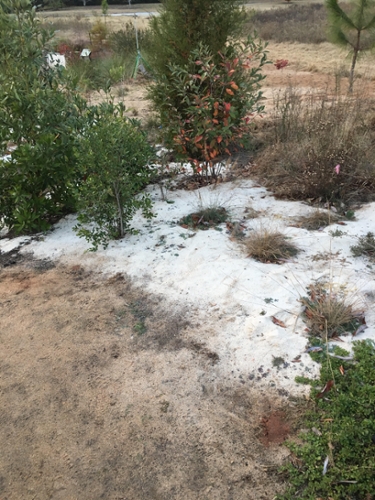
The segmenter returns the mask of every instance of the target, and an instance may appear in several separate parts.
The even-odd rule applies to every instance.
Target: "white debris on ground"
[[[335,289],[345,290],[348,301],[354,302],[357,308],[364,311],[368,328],[354,337],[350,335],[342,336],[341,347],[349,350],[353,341],[368,338],[375,339],[375,291],[374,270],[366,257],[354,258],[349,249],[362,236],[373,229],[375,216],[374,204],[365,205],[356,212],[356,220],[345,222],[345,226],[333,224],[319,231],[311,231],[291,226],[297,217],[311,213],[315,209],[303,203],[277,200],[264,188],[249,180],[244,179],[194,191],[177,190],[168,192],[168,203],[162,200],[157,184],[148,188],[154,202],[155,219],[148,223],[140,215],[135,217],[133,226],[139,233],[111,243],[107,249],[91,253],[86,241],[77,237],[72,229],[76,222],[75,216],[69,216],[59,222],[48,234],[37,240],[25,237],[0,240],[0,248],[4,253],[28,242],[22,251],[33,252],[36,258],[48,258],[71,264],[79,264],[89,269],[108,274],[126,273],[146,291],[164,296],[171,308],[184,306],[203,328],[199,329],[200,341],[219,355],[220,359],[216,369],[223,375],[234,375],[260,385],[273,386],[296,394],[307,390],[295,382],[295,375],[316,376],[319,368],[305,351],[309,343],[306,326],[302,319],[300,298],[307,295],[307,287],[317,281],[330,282]],[[282,264],[264,264],[247,257],[241,244],[230,238],[225,225],[205,231],[195,231],[179,226],[179,220],[197,209],[200,204],[207,205],[214,204],[224,206],[230,213],[232,220],[244,220],[247,235],[258,228],[275,228],[285,233],[300,249],[299,255]],[[260,212],[259,218],[245,219],[249,208]],[[273,323],[272,316],[283,322],[286,328]],[[333,237],[330,233],[339,229],[342,233],[340,237]],[[279,366],[274,366],[277,357]]]
[[[46,58],[46,60],[48,67],[54,69],[59,67],[60,66],[66,68],[66,60],[65,55],[57,53],[47,53]]]

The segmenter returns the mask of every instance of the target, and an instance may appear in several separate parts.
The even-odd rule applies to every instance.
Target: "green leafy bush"
[[[124,54],[129,54],[135,57],[137,53],[136,36],[134,24],[131,22],[127,22],[123,29],[111,33],[108,37],[108,42],[109,46],[117,55],[124,56]],[[139,45],[143,56],[148,52],[152,43],[151,38],[151,34],[150,29],[138,28],[137,32]]]
[[[370,500],[374,498],[375,442],[375,347],[372,341],[363,341],[354,343],[354,361],[331,358],[327,359],[324,352],[313,354],[315,359],[323,362],[319,381],[310,381],[313,387],[312,392],[315,401],[303,424],[311,431],[302,435],[303,444],[289,443],[295,460],[284,468],[287,473],[290,485],[285,494],[277,497],[282,500],[329,498],[337,500],[363,499]]]
[[[27,0],[5,0],[0,14],[0,152],[6,151],[12,145],[9,161],[0,161],[0,227],[7,227],[16,233],[46,230],[53,218],[73,209],[75,204],[73,187],[76,181],[76,169],[74,151],[74,144],[84,119],[85,102],[78,96],[61,67],[53,69],[47,67],[45,53],[54,34],[43,29],[36,18],[35,11]],[[6,14],[7,9],[14,14]]]
[[[91,91],[91,90],[98,91],[103,90],[106,92],[110,91],[111,86],[130,77],[134,64],[134,60],[116,55],[109,55],[111,56],[95,59],[89,62],[81,60],[72,61],[66,71],[76,83],[77,88],[82,92]]]
[[[185,66],[170,65],[170,74],[160,76],[152,86],[149,93],[160,119],[164,141],[167,146],[173,148],[180,157],[190,159],[195,165],[195,171],[204,175],[218,175],[215,167],[223,154],[230,154],[229,147],[236,143],[241,143],[248,130],[249,115],[260,111],[264,108],[260,104],[261,95],[259,84],[263,77],[260,71],[266,60],[266,55],[262,44],[250,38],[246,43],[232,43],[223,48],[219,55],[219,62],[215,62],[215,56],[203,45],[192,51]]]
[[[246,18],[245,10],[241,6],[241,0],[163,0],[160,15],[150,19],[151,42],[148,52],[149,56],[148,60],[154,73],[158,76],[168,74],[170,65],[184,66],[188,61],[191,51],[195,50],[203,43],[215,57],[219,63],[218,51],[222,50],[228,41],[237,40],[242,38],[244,22]]]
[[[125,108],[120,105],[115,107],[110,103],[101,105],[92,109],[92,127],[85,133],[77,151],[78,160],[82,170],[83,181],[79,190],[79,196],[81,209],[75,229],[78,235],[85,238],[92,244],[92,250],[96,250],[100,244],[106,247],[111,239],[123,238],[126,233],[132,231],[130,223],[133,216],[137,210],[141,209],[146,218],[152,218],[152,206],[150,196],[139,193],[150,179],[151,171],[147,165],[152,157],[153,152],[138,124],[133,120],[125,118],[124,114]]]

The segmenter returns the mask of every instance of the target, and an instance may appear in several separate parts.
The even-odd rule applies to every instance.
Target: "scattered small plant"
[[[336,337],[341,334],[349,332],[354,333],[364,320],[363,313],[354,309],[354,305],[350,303],[340,293],[335,293],[330,289],[327,290],[322,284],[316,284],[309,287],[308,292],[308,296],[300,299],[303,306],[303,314],[307,321],[309,329],[311,335],[321,337],[324,339],[329,338]]]
[[[358,242],[357,245],[351,246],[351,251],[354,257],[358,257],[364,255],[369,257],[373,259],[375,255],[375,236],[373,232],[369,232],[363,236],[358,238]]]
[[[264,228],[260,228],[260,229],[253,231],[249,237],[244,242],[245,248],[248,254],[248,256],[265,263],[279,263],[294,256],[298,253],[298,248],[283,234],[277,231]]]
[[[305,415],[303,425],[309,432],[301,434],[302,443],[289,442],[288,446],[292,453],[293,461],[283,467],[289,481],[289,486],[284,494],[278,496],[278,500],[313,499],[319,498],[343,500],[354,499],[373,500],[374,496],[375,443],[375,418],[373,410],[375,406],[375,345],[371,340],[354,343],[352,359],[348,361],[331,357],[323,351],[319,359],[322,363],[319,380],[298,379],[298,382],[308,383],[312,386],[310,408]],[[345,357],[349,354],[336,348],[335,354]],[[316,354],[312,353],[313,359],[317,358]]]
[[[126,96],[128,92],[127,87],[120,85],[116,90],[117,97],[122,98]]]
[[[173,185],[173,181],[178,173],[179,171],[179,167],[172,168],[168,160],[170,155],[167,150],[161,150],[158,154],[158,160],[154,166],[154,172],[151,181],[153,183],[157,183],[160,189],[161,197],[163,201],[170,202],[168,199],[168,193]],[[149,140],[150,138],[148,133]]]
[[[250,206],[251,207],[246,207],[244,211],[245,215],[244,218],[249,219],[254,219],[260,216],[261,212],[257,210]]]
[[[314,230],[318,230],[336,222],[340,218],[331,212],[318,210],[306,216],[303,216],[297,219],[297,223],[299,227],[312,231]]]
[[[266,298],[265,297],[264,302],[267,304],[271,304],[278,301],[278,299],[274,299],[270,297]]]
[[[348,234],[347,233],[341,230],[337,229],[333,231],[329,231],[329,235],[333,238],[337,238],[341,237]]]
[[[125,69],[123,65],[118,65],[120,66],[114,66],[110,68],[109,69],[109,75],[111,80],[112,81],[110,82],[115,84],[120,82],[124,80]]]
[[[139,336],[143,336],[147,331],[147,326],[146,324],[147,318],[152,316],[153,314],[152,310],[148,304],[147,300],[141,301],[143,300],[137,300],[130,303],[130,310],[133,316],[135,321],[133,327],[134,332]]]
[[[275,357],[273,356],[272,362],[272,366],[278,368],[278,369],[285,364],[285,362],[284,358],[280,357]]]
[[[345,216],[347,220],[355,220],[356,216],[355,218],[355,212],[352,210],[348,210],[345,212]]]
[[[108,1],[106,0],[102,0],[101,3],[101,7],[102,13],[105,18],[105,24],[106,22],[106,18],[108,14],[108,10],[109,6],[108,5]]]
[[[315,261],[329,261],[338,260],[338,259],[340,255],[340,250],[334,253],[332,251],[320,252],[312,256],[312,260]]]
[[[246,236],[245,231],[246,227],[243,223],[242,221],[238,221],[234,222],[227,221],[226,226],[231,239],[234,240],[243,240]]]

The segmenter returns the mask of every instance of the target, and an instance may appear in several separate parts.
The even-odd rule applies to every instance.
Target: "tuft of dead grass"
[[[257,260],[264,263],[279,263],[297,254],[299,249],[283,234],[277,231],[265,228],[261,228],[251,233],[249,237],[245,239],[244,243],[248,256],[252,257]]]
[[[179,223],[182,227],[189,228],[206,230],[227,221],[229,217],[228,211],[224,207],[220,206],[213,205],[204,208],[186,216],[181,219]]]
[[[299,217],[296,221],[296,225],[301,228],[306,229],[310,231],[318,230],[338,221],[339,217],[331,212],[317,210],[309,215]]]
[[[308,289],[308,296],[300,299],[304,310],[303,312],[308,324],[311,336],[321,336],[323,339],[335,337],[343,333],[355,332],[359,326],[363,323],[363,313],[356,310],[354,305],[350,303],[338,294],[335,293],[331,290],[327,290],[322,284],[313,284]]]

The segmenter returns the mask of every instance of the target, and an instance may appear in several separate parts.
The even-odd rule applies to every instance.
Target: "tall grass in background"
[[[277,195],[297,199],[313,198],[328,201],[340,201],[344,203],[374,199],[375,189],[375,100],[368,96],[343,97],[338,94],[314,93],[303,95],[294,89],[290,88],[275,96],[274,109],[270,118],[270,134],[265,139],[264,148],[258,158],[259,173],[264,181]]]
[[[275,8],[265,11],[252,11],[247,24],[248,31],[256,30],[260,38],[277,42],[321,43],[327,41],[326,31],[327,27],[327,13],[324,5],[320,4],[298,5],[293,3],[282,8]]]
[[[69,18],[64,17],[62,18],[58,17],[58,13],[56,13],[53,18],[44,18],[41,23],[43,28],[52,30],[58,33],[61,32],[68,31],[72,33],[81,37],[88,37],[88,34],[91,28],[92,24],[88,19],[79,14],[73,17]]]

